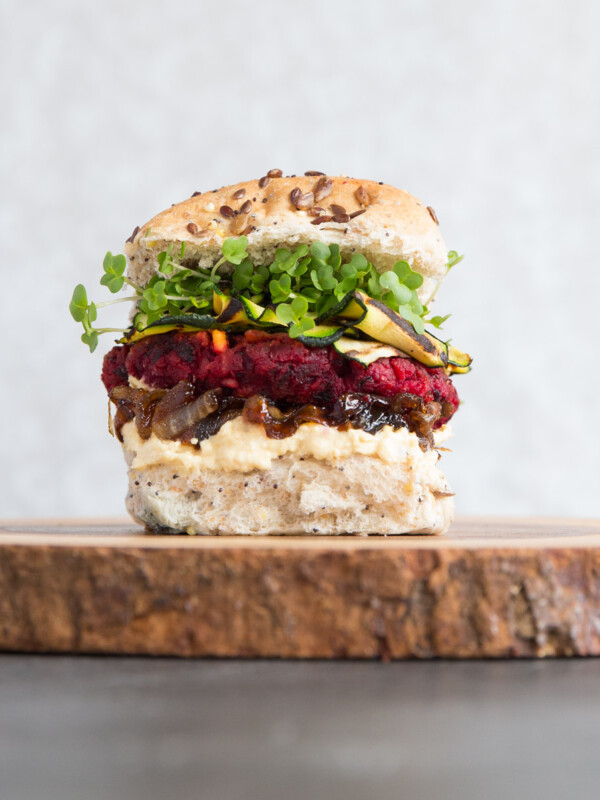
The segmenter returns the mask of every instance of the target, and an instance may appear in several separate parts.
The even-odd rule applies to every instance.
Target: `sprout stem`
[[[104,307],[123,302],[132,301],[137,301],[139,296],[137,294],[133,296],[129,296],[109,301],[95,303],[96,308]]]
[[[218,268],[226,261],[225,257],[223,257],[217,261],[214,265],[212,269],[210,274],[211,280],[215,281],[216,276]]]
[[[139,295],[143,292],[142,288],[134,283],[128,278],[127,277],[123,277],[124,282],[129,286],[135,290]]]
[[[175,262],[171,261],[171,265],[178,271],[185,271],[197,277],[206,279],[209,273],[207,272],[203,273],[193,269],[175,263]],[[161,274],[166,274],[165,272]]]
[[[427,299],[427,305],[429,306],[434,300],[436,296],[441,285],[442,281],[440,280],[436,284],[432,293]]]

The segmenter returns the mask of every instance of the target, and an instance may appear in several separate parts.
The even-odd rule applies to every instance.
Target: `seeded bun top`
[[[413,269],[430,279],[424,282],[423,293],[446,273],[447,251],[433,210],[408,193],[388,185],[372,181],[310,173],[300,177],[281,177],[281,170],[271,170],[265,177],[202,193],[197,193],[157,215],[144,225],[136,228],[126,245],[130,278],[143,286],[157,270],[156,256],[172,243],[177,248],[184,241],[186,258],[198,259],[202,266],[210,266],[220,258],[223,239],[244,234],[248,239],[248,253],[254,264],[271,263],[276,248],[315,241],[339,245],[343,255],[361,251],[380,272],[389,269],[399,260],[407,260]]]

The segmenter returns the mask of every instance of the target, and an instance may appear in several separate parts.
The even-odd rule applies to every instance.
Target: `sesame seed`
[[[240,235],[247,226],[247,215],[243,213],[239,213],[233,222],[230,229],[234,235]]]
[[[325,173],[320,171],[312,170],[307,170],[309,171],[305,171],[304,175],[307,176],[321,176],[325,175]]]
[[[298,209],[305,209],[313,206],[314,200],[314,196],[313,192],[308,192],[301,195],[298,199],[296,205]]]
[[[277,178],[282,177],[282,173],[283,174],[281,169],[270,169],[267,173],[267,177],[270,178]]]
[[[235,214],[234,210],[229,206],[227,205],[222,205],[219,210],[221,215],[222,216],[226,218],[233,218]]]
[[[129,238],[125,242],[131,243],[133,242],[141,227],[137,226],[136,226],[133,231]]]
[[[362,184],[356,191],[355,195],[358,202],[363,208],[367,207],[371,201],[369,195]]]
[[[439,225],[439,222],[436,214],[433,208],[429,206],[428,205],[427,210],[435,223]]]
[[[232,198],[236,200],[240,199],[244,196],[246,192],[245,188],[242,188],[233,193]]]
[[[314,198],[317,203],[321,201],[331,193],[333,186],[333,181],[325,176],[322,176],[317,182],[315,186],[314,193]]]
[[[266,175],[260,178],[258,184],[260,188],[265,188],[270,182],[270,177]]]

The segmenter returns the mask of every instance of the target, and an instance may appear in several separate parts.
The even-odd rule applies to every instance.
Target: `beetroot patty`
[[[259,393],[273,400],[299,404],[311,403],[326,407],[332,407],[339,397],[350,392],[360,392],[387,397],[403,393],[417,395],[427,402],[435,401],[449,404],[455,412],[459,402],[455,388],[441,368],[429,368],[410,358],[399,357],[379,359],[368,367],[342,357],[332,347],[310,348],[284,334],[268,334],[250,330],[244,334],[228,335],[226,348],[217,353],[209,334],[205,332],[192,333],[174,332],[150,336],[130,346],[115,347],[105,357],[102,379],[107,390],[127,382],[128,374],[154,387],[169,388],[183,380],[192,381],[201,390],[222,387],[230,388],[235,396],[246,398]],[[438,424],[442,424],[453,415],[448,414]]]

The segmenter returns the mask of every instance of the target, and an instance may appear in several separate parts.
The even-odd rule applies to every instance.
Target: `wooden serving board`
[[[11,651],[234,657],[336,658],[528,657],[600,654],[600,521],[467,518],[457,521],[447,536],[266,538],[153,536],[126,520],[15,521],[0,524],[0,650]]]

